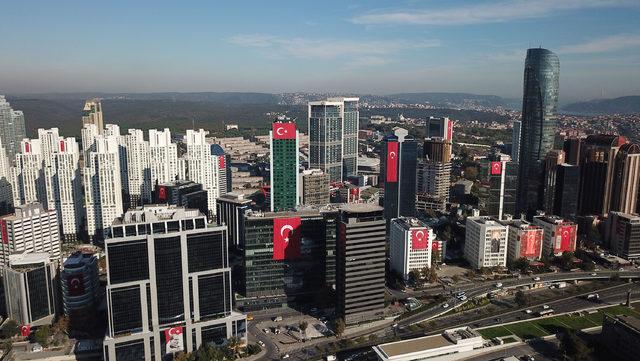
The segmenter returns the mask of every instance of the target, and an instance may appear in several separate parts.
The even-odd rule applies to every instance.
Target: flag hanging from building
[[[388,141],[387,144],[387,150],[386,173],[386,182],[398,182],[398,149],[399,149],[397,141]]]
[[[412,245],[412,249],[415,250],[422,250],[427,249],[428,245],[428,241],[429,239],[428,234],[426,228],[421,228],[412,231],[412,237],[411,235]]]
[[[497,161],[495,162],[491,162],[491,175],[498,175],[502,174],[502,162]]]
[[[294,259],[299,257],[301,252],[301,217],[293,217],[291,218],[275,218],[273,221],[273,260],[277,260]]]
[[[272,124],[273,139],[296,139],[296,124],[292,122],[287,123],[276,122]]]
[[[70,296],[78,296],[83,294],[85,290],[84,285],[83,275],[81,274],[75,274],[77,275],[72,275],[67,278],[67,285],[68,291]]]
[[[179,352],[184,351],[184,347],[183,334],[182,327],[178,326],[179,327],[173,327],[168,329],[164,331],[165,335],[165,341],[166,343],[165,350],[167,354]]]

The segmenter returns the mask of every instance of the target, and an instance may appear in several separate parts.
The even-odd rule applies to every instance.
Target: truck
[[[567,287],[567,283],[565,282],[558,282],[557,284],[556,282],[555,288],[560,289],[565,288]]]

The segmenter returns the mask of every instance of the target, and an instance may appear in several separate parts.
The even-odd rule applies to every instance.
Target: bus
[[[541,310],[537,312],[537,316],[540,317],[544,316],[551,315],[554,313],[554,310],[549,308],[550,309],[547,309]]]

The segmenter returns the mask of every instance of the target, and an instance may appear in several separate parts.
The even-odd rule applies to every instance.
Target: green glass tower
[[[298,140],[298,133],[295,121],[291,120],[279,119],[272,124],[272,131],[270,132],[271,148],[271,165],[270,170],[271,192],[271,211],[275,212],[280,211],[293,210],[299,204],[298,189],[298,178],[299,162],[298,151],[299,147]]]

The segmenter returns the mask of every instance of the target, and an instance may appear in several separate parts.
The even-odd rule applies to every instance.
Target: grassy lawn
[[[540,337],[551,334],[542,328],[534,322],[526,322],[507,325],[503,326],[509,330],[514,334],[522,339],[528,339]]]
[[[496,326],[498,327],[494,327],[480,330],[477,331],[486,339],[491,339],[495,337],[502,337],[512,335],[512,332],[506,329],[502,326]]]
[[[512,337],[506,337],[508,338],[503,338],[502,341],[506,344],[513,343],[519,341],[516,338]]]
[[[568,328],[578,330],[602,325],[604,314],[615,315],[631,315],[640,318],[640,304],[631,309],[620,305],[604,308],[595,313],[581,316],[567,314],[559,316],[536,319],[512,324],[504,325],[478,330],[481,335],[488,339],[496,337],[504,337],[510,335],[515,335],[523,339],[529,339],[559,333]]]

